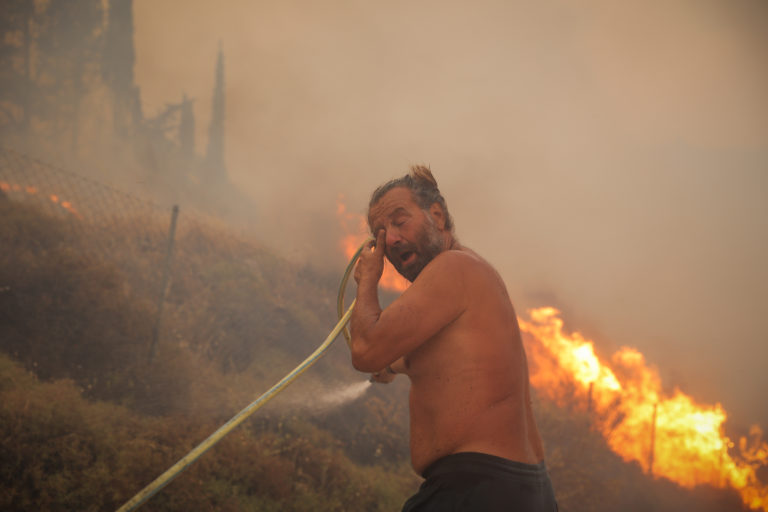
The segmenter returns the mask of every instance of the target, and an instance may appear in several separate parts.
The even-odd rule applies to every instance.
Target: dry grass
[[[0,435],[0,510],[103,510],[116,508],[299,362],[323,339],[335,322],[336,277],[293,266],[264,248],[201,222],[179,223],[172,275],[156,358],[150,365],[148,357],[166,242],[165,225],[149,218],[122,220],[108,227],[77,224],[71,219],[50,216],[0,198],[0,348]],[[147,510],[396,510],[419,483],[408,468],[407,383],[397,382],[391,386],[374,386],[362,400],[319,414],[291,407],[269,406],[230,435],[155,498]],[[637,467],[620,462],[577,411],[562,410],[545,401],[536,403],[537,417],[546,444],[548,464],[562,511],[741,510],[737,496],[707,488],[687,492],[667,482],[649,480]],[[363,378],[350,369],[345,345],[341,343],[299,383],[295,393],[311,393],[330,382],[351,382]]]

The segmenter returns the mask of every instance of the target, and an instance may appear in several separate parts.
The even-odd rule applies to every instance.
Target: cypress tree
[[[110,87],[113,97],[113,112],[114,130],[117,135],[126,136],[132,134],[142,121],[139,89],[136,85],[133,71],[135,63],[134,34],[132,0],[110,0],[109,5],[107,28],[105,38],[102,68],[103,81]]]
[[[4,138],[20,132],[26,137],[29,132],[31,114],[30,107],[30,97],[33,87],[31,65],[31,52],[32,40],[31,29],[34,7],[33,0],[7,0],[0,4],[0,133]]]
[[[40,35],[38,39],[39,60],[38,75],[41,85],[41,101],[47,114],[53,122],[52,133],[58,134],[70,129],[70,143],[73,153],[77,149],[80,126],[82,100],[93,86],[98,70],[102,23],[102,5],[100,0],[49,0],[40,16]]]
[[[212,101],[212,113],[208,133],[208,144],[206,154],[207,179],[214,183],[221,184],[227,181],[226,169],[224,161],[225,109],[224,76],[224,56],[220,44],[217,58],[215,74],[215,83]]]

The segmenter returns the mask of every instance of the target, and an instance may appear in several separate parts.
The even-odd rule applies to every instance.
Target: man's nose
[[[400,235],[399,230],[393,229],[387,229],[386,232],[385,239],[387,247],[391,247],[395,246],[400,243],[402,239]]]

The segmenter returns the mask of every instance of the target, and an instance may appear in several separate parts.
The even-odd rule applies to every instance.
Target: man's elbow
[[[378,371],[381,369],[373,359],[370,350],[366,350],[362,343],[357,343],[353,340],[351,348],[351,359],[353,367],[360,372],[370,373]]]

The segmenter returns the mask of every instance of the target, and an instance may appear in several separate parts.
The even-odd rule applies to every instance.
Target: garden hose
[[[358,249],[350,260],[340,284],[338,295],[338,307],[339,321],[320,346],[300,364],[266,392],[238,413],[202,442],[122,506],[116,512],[126,512],[135,510],[158,492],[231,431],[272,398],[316,362],[325,353],[342,331],[349,343],[350,336],[346,326],[350,317],[355,303],[354,299],[345,313],[343,310],[344,294],[347,282],[357,260],[364,247],[372,239],[368,238]]]

